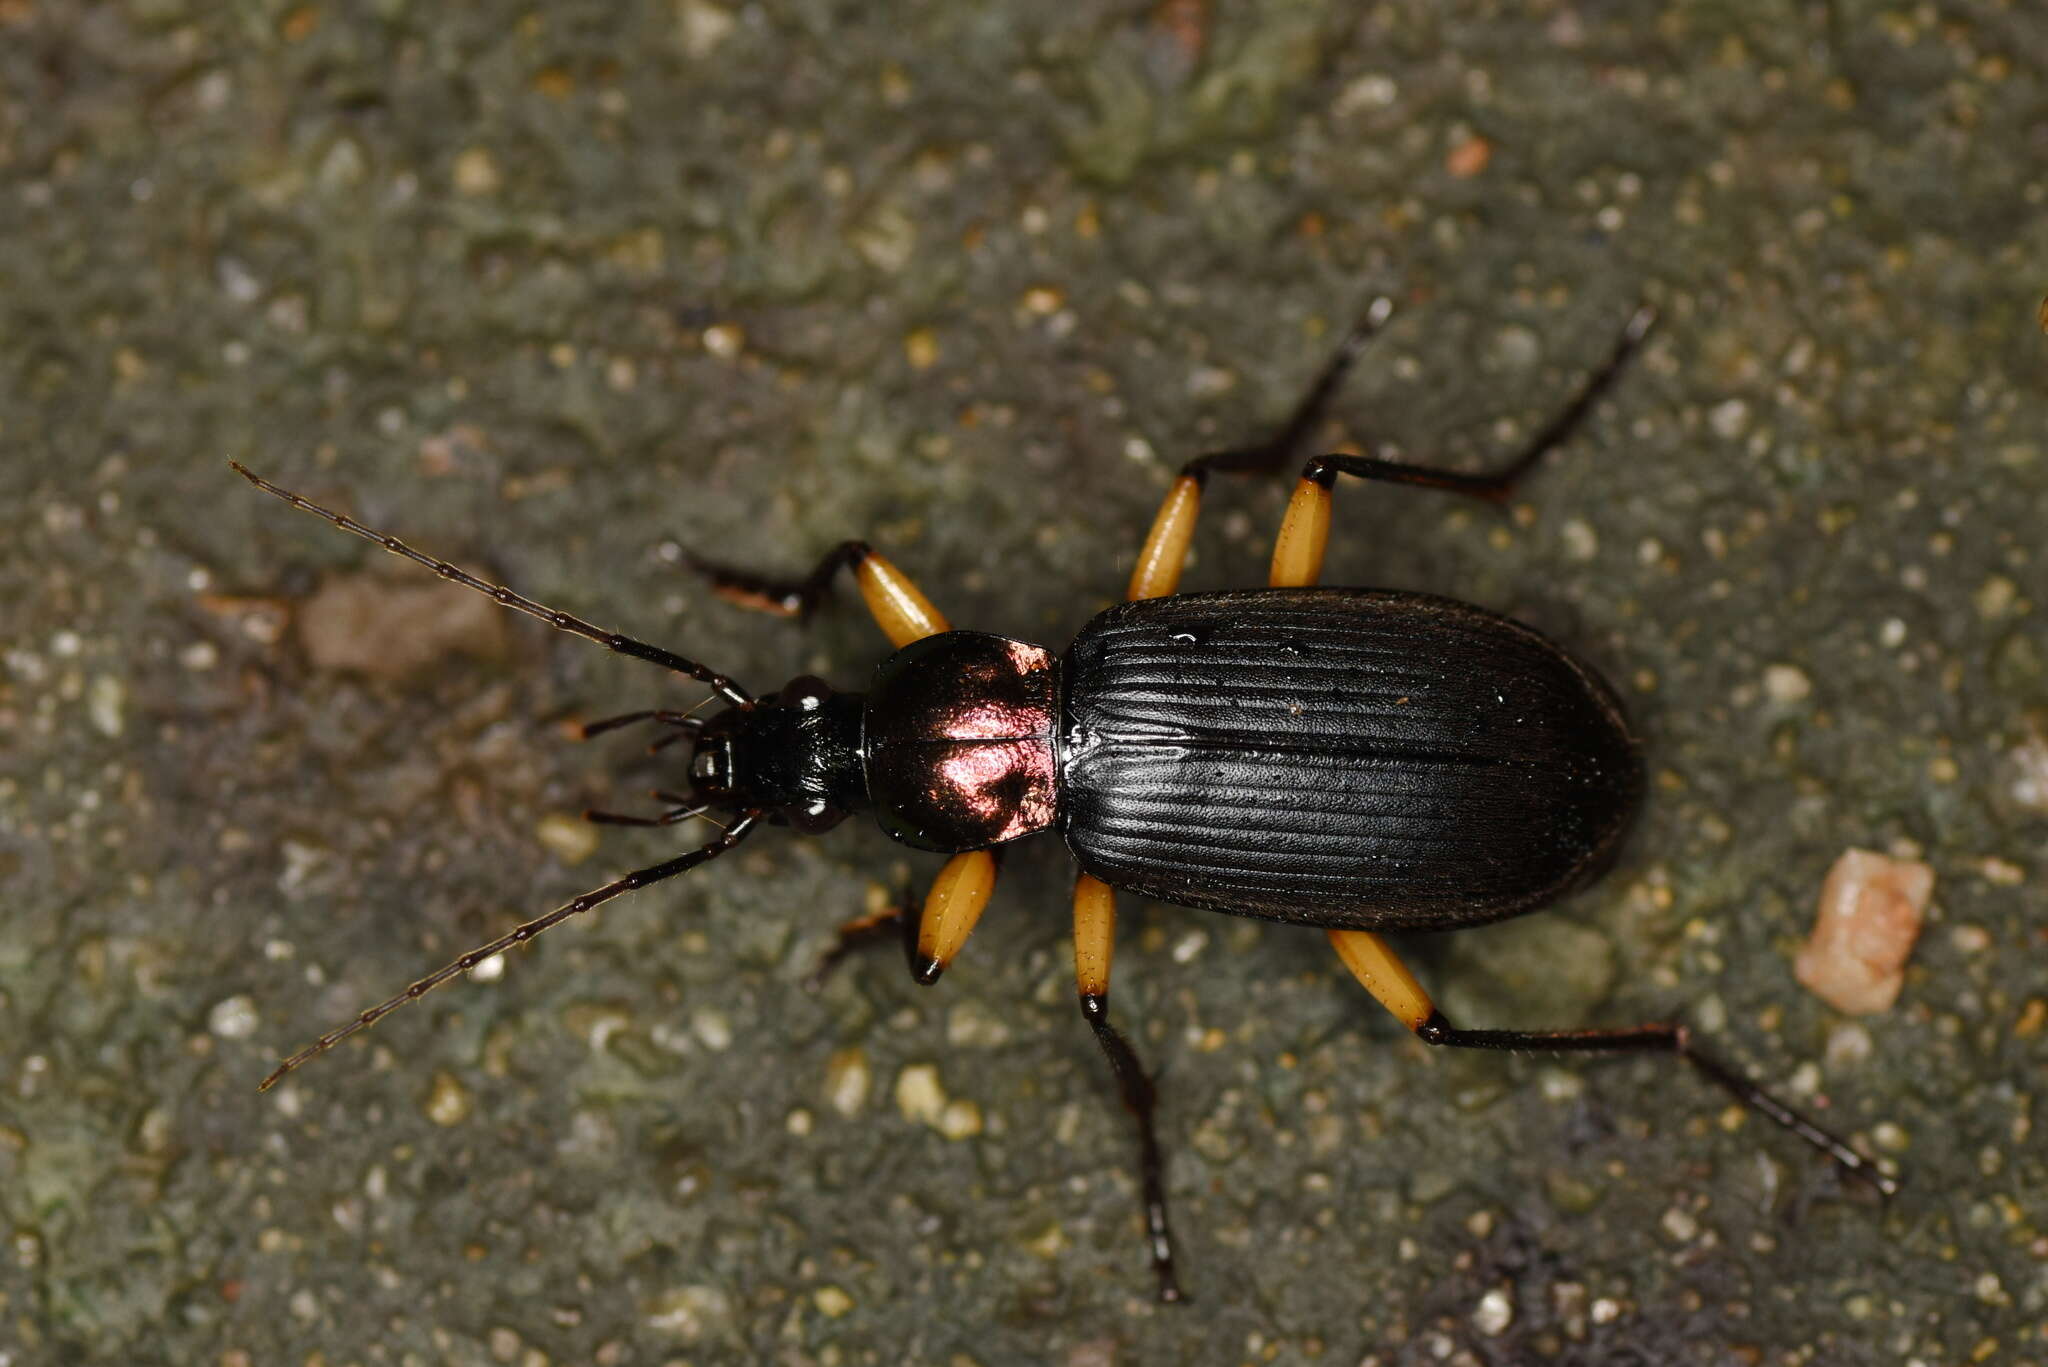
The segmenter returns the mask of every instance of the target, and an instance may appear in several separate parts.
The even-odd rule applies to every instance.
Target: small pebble
[[[118,738],[125,728],[124,706],[125,702],[125,687],[120,679],[110,675],[100,675],[95,677],[87,692],[87,715],[94,729],[109,738]]]
[[[2014,806],[2028,813],[2048,814],[2048,737],[2032,734],[2004,755],[2002,770],[2005,798]]]
[[[1873,1042],[1869,1033],[1862,1025],[1852,1022],[1842,1022],[1829,1031],[1824,1052],[1828,1068],[1837,1069],[1862,1063],[1872,1054]]]
[[[1514,1302],[1510,1291],[1504,1287],[1496,1287],[1485,1293],[1481,1298],[1472,1316],[1473,1325],[1481,1334],[1491,1337],[1500,1335],[1509,1327],[1514,1317]]]
[[[252,999],[246,995],[237,995],[218,1002],[209,1010],[208,1027],[213,1035],[226,1039],[246,1038],[253,1034],[259,1022]]]
[[[940,1082],[938,1070],[934,1065],[920,1064],[905,1067],[898,1075],[895,1088],[895,1099],[900,1112],[909,1120],[935,1127],[941,1125],[946,1105],[946,1097]]]
[[[1837,1009],[1850,1014],[1870,1014],[1887,1010],[1896,999],[1904,980],[1904,966],[1919,932],[1934,883],[1934,872],[1928,864],[1850,848],[1831,867],[1820,893],[1818,915],[1811,937],[1794,962],[1798,981]]]
[[[1729,399],[1717,405],[1709,412],[1708,419],[1709,425],[1716,435],[1726,439],[1735,439],[1746,431],[1749,421],[1749,408],[1746,402],[1740,399]]]
[[[957,1141],[981,1134],[983,1127],[982,1111],[973,1101],[961,1099],[948,1102],[941,1113],[936,1127],[946,1138]]]
[[[835,1111],[846,1118],[860,1114],[865,1105],[872,1081],[871,1070],[862,1049],[855,1047],[837,1051],[828,1059],[824,1088],[826,1099]]]
[[[535,836],[539,843],[564,864],[573,866],[584,861],[597,851],[600,843],[600,834],[595,824],[566,813],[556,812],[544,815],[536,825]]]
[[[733,1032],[728,1018],[715,1007],[699,1007],[692,1013],[691,1022],[692,1032],[705,1047],[714,1052],[721,1052],[729,1048],[733,1040]]]
[[[486,196],[496,193],[502,184],[502,176],[491,153],[484,148],[468,148],[456,158],[453,175],[455,187],[463,195],[475,197]]]
[[[1454,178],[1465,179],[1475,177],[1485,170],[1491,159],[1492,146],[1485,138],[1474,135],[1466,137],[1451,148],[1446,157],[1446,172]]]
[[[706,328],[700,336],[706,351],[719,359],[732,360],[741,354],[745,343],[745,334],[739,326],[728,324],[720,324]]]
[[[1782,705],[1803,701],[1812,694],[1811,678],[1797,666],[1786,664],[1773,664],[1766,669],[1764,675],[1764,691],[1772,702]]]
[[[684,1285],[658,1294],[647,1304],[646,1321],[651,1328],[671,1334],[684,1341],[693,1341],[727,1332],[732,1328],[733,1310],[730,1298],[724,1291],[710,1285]]]
[[[689,58],[698,59],[707,57],[729,38],[737,24],[736,18],[725,8],[705,0],[681,0],[676,9],[683,47]]]
[[[454,583],[393,581],[380,574],[360,573],[328,579],[302,606],[295,621],[299,643],[316,669],[351,672],[388,680],[426,672],[456,653],[493,659],[503,655],[507,639],[506,614],[488,598]]]
[[[473,1096],[453,1075],[441,1070],[434,1077],[424,1108],[425,1113],[431,1122],[444,1127],[451,1127],[461,1123],[469,1117],[473,1108]]]

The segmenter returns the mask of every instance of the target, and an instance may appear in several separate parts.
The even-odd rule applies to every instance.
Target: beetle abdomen
[[[1126,603],[1097,616],[1078,636],[1067,654],[1060,760],[1061,825],[1082,868],[1109,883],[1172,902],[1224,912],[1350,929],[1451,928],[1510,917],[1553,899],[1602,867],[1625,829],[1641,786],[1637,749],[1612,691],[1590,670],[1530,628],[1456,600],[1390,591],[1310,588],[1188,595]]]

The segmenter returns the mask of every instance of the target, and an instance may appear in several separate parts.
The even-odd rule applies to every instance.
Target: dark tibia
[[[915,965],[914,933],[917,907],[912,889],[906,886],[896,904],[845,921],[839,926],[834,944],[822,955],[804,982],[806,989],[814,992],[822,989],[825,982],[843,961],[852,954],[894,936],[902,943],[908,961]]]
[[[1280,429],[1267,441],[1254,445],[1207,454],[1186,463],[1181,474],[1201,479],[1211,472],[1248,473],[1277,471],[1300,461],[1325,419],[1344,376],[1391,313],[1390,300],[1376,299],[1347,333]]]
[[[775,578],[717,563],[686,552],[686,565],[709,582],[715,594],[741,607],[794,620],[806,620],[815,612],[840,570],[854,567],[871,552],[866,543],[851,539],[830,549],[807,576],[800,579]]]
[[[1169,1304],[1186,1299],[1177,1279],[1172,1238],[1167,1216],[1162,1160],[1155,1129],[1156,1090],[1131,1046],[1109,1021],[1106,996],[1084,993],[1080,998],[1081,1009],[1115,1073],[1124,1105],[1136,1121],[1140,1145],[1141,1175],[1149,1246],[1158,1282],[1158,1298]]]
[[[1655,313],[1645,304],[1632,315],[1606,362],[1594,372],[1562,411],[1546,424],[1509,464],[1497,472],[1476,475],[1369,457],[1341,455],[1320,456],[1308,462],[1302,477],[1330,488],[1338,474],[1456,492],[1501,504],[1511,497],[1519,481],[1548,454],[1576,433],[1595,403],[1614,383],[1654,323]]]
[[[1675,1054],[1746,1106],[1762,1114],[1830,1157],[1841,1169],[1870,1183],[1885,1197],[1897,1194],[1899,1183],[1837,1137],[1798,1112],[1738,1072],[1693,1047],[1687,1027],[1674,1023],[1655,1023],[1630,1029],[1544,1032],[1461,1029],[1453,1026],[1437,1011],[1416,1030],[1417,1036],[1432,1045],[1528,1052],[1634,1052]]]
[[[1641,304],[1629,318],[1604,364],[1590,376],[1570,402],[1535,435],[1502,476],[1510,483],[1539,462],[1550,451],[1568,440],[1580,427],[1594,405],[1616,381],[1655,323],[1657,311],[1648,304]]]

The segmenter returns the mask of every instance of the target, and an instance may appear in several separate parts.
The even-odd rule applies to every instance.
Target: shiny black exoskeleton
[[[914,847],[947,853],[988,848],[1041,830],[1058,829],[1083,869],[1111,885],[1183,905],[1315,926],[1355,929],[1447,929],[1507,918],[1553,900],[1606,864],[1641,791],[1638,751],[1612,690],[1591,670],[1526,625],[1453,600],[1419,594],[1342,588],[1283,588],[1174,596],[1119,604],[1086,624],[1060,659],[1038,646],[962,630],[926,637],[885,659],[863,701],[799,679],[767,705],[727,711],[705,722],[693,768],[700,798],[736,808],[766,808],[804,830],[819,830],[853,811],[872,810],[887,833]]]

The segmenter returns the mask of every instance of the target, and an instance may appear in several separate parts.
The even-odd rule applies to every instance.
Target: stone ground
[[[345,1364],[2048,1363],[2048,1163],[2033,1125],[2043,1070],[2048,666],[2042,631],[2048,256],[2048,17],[2023,3],[1597,4],[899,5],[0,1],[0,1224],[0,1363]],[[698,695],[569,638],[421,590],[426,576],[254,493],[225,469],[231,456],[538,596],[709,658],[759,689],[807,669],[857,688],[879,642],[844,603],[803,634],[707,598],[676,565],[681,548],[791,570],[853,533],[883,544],[962,623],[1058,643],[1117,592],[1155,500],[1181,459],[1270,424],[1375,292],[1400,308],[1326,434],[1479,468],[1544,419],[1645,296],[1664,316],[1644,359],[1504,517],[1429,493],[1346,487],[1329,579],[1453,592],[1538,622],[1615,676],[1652,743],[1653,800],[1615,874],[1552,914],[1414,947],[1449,1009],[1477,1025],[1617,1024],[1674,1014],[1898,1166],[1910,1185],[1885,1208],[1668,1065],[1431,1056],[1343,978],[1317,935],[1128,902],[1115,1003],[1164,1079],[1163,1130],[1192,1306],[1151,1304],[1125,1123],[1071,997],[1058,843],[1020,847],[977,939],[934,990],[878,954],[810,995],[801,982],[837,920],[935,866],[854,823],[819,841],[765,834],[728,862],[556,931],[491,981],[455,984],[263,1097],[254,1085],[276,1057],[466,947],[689,836],[587,832],[572,817],[661,781],[631,737],[567,744],[567,720]],[[1939,904],[1893,1011],[1851,1022],[1799,989],[1789,968],[1824,870],[1847,845],[1925,852]],[[1190,585],[1257,583],[1286,482],[1217,483]]]

